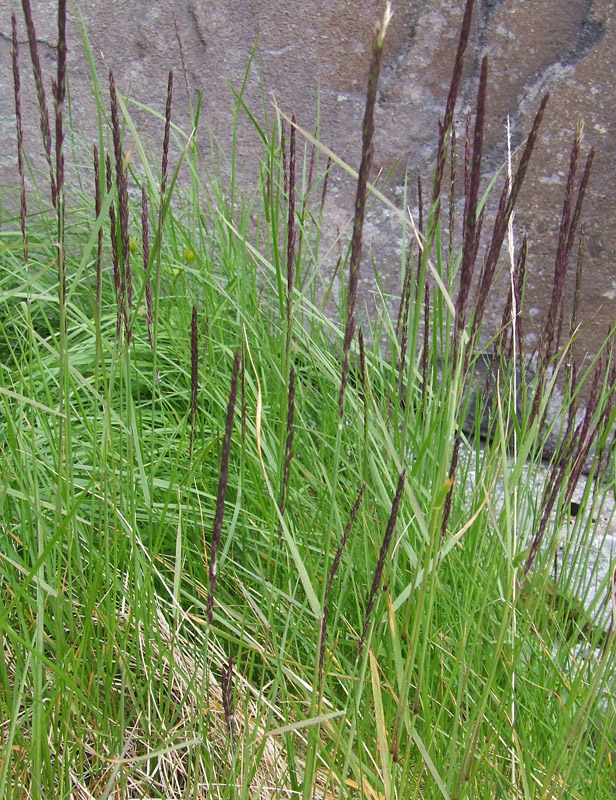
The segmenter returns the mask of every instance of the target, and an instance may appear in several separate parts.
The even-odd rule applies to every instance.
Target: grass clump
[[[461,247],[457,243],[454,196],[444,197],[445,168],[455,175],[455,106],[474,4],[467,0],[429,205],[416,222],[401,208],[400,310],[394,323],[384,303],[365,332],[354,314],[368,201],[390,202],[369,182],[377,80],[389,9],[374,38],[352,236],[338,269],[345,279],[336,321],[322,311],[331,290],[322,274],[321,233],[329,170],[349,167],[292,119],[258,128],[263,144],[261,177],[253,195],[242,199],[232,170],[230,188],[203,171],[197,151],[199,104],[189,134],[172,126],[172,75],[169,81],[160,170],[150,167],[129,110],[110,72],[108,92],[95,87],[102,122],[87,197],[70,193],[64,179],[65,3],[59,2],[58,74],[55,83],[55,161],[30,5],[23,2],[51,182],[49,193],[25,199],[28,158],[22,151],[17,34],[13,35],[19,184],[18,215],[3,209],[0,260],[0,527],[2,659],[0,663],[0,796],[8,798],[129,797],[608,798],[614,793],[614,566],[604,569],[596,555],[612,482],[614,332],[590,364],[575,368],[569,352],[579,326],[575,314],[564,337],[563,290],[591,162],[576,181],[582,137],[574,136],[554,277],[554,298],[532,371],[521,333],[527,244],[512,239],[512,215],[540,127],[545,98],[516,164],[512,153],[487,237],[489,191],[482,195],[481,156],[489,83],[487,59],[482,62],[474,126],[466,125]],[[482,318],[497,273],[509,272],[510,292],[499,332],[482,333]],[[573,517],[573,494],[584,471],[588,476]],[[564,389],[557,414],[551,411],[559,378]],[[182,157],[170,165],[171,136]],[[303,139],[306,182],[298,179]],[[188,191],[178,189],[180,169],[189,181]]]

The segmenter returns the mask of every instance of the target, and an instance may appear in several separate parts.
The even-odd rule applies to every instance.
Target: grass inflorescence
[[[426,209],[420,180],[409,174],[399,215],[402,249],[395,321],[384,303],[365,329],[356,323],[364,223],[372,203],[391,202],[370,182],[379,71],[390,10],[376,30],[368,79],[359,170],[345,164],[292,115],[261,125],[238,90],[234,126],[246,110],[263,143],[260,177],[252,193],[241,196],[233,151],[227,173],[201,161],[197,102],[188,134],[172,124],[173,73],[169,74],[160,161],[150,166],[127,98],[111,72],[100,82],[85,31],[81,29],[100,115],[99,141],[81,158],[82,181],[67,182],[65,175],[79,168],[64,153],[71,99],[66,74],[66,3],[59,2],[53,138],[31,4],[22,0],[40,119],[47,191],[30,188],[19,98],[25,75],[13,17],[12,62],[17,126],[15,211],[3,208],[0,256],[0,609],[0,797],[331,798],[612,798],[615,790],[615,570],[604,545],[612,514],[616,364],[611,330],[600,353],[577,365],[572,357],[584,256],[579,231],[592,162],[578,128],[574,137],[554,264],[553,293],[536,354],[525,352],[524,285],[534,245],[514,240],[512,218],[549,100],[541,99],[528,138],[487,190],[482,168],[483,132],[491,91],[487,58],[481,62],[474,119],[467,118],[462,166],[456,164],[456,110],[474,3],[466,1]],[[340,168],[356,176],[351,240],[334,242],[328,278],[324,219],[329,175]],[[500,272],[510,279],[499,330],[485,329],[484,314]],[[574,312],[565,320],[565,290],[577,241]],[[332,272],[344,283],[335,317],[324,312],[334,305]],[[415,193],[419,219],[408,216]]]

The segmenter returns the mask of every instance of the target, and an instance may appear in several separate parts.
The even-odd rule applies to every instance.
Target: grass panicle
[[[165,112],[165,121],[161,167],[161,202],[164,202],[167,187],[168,167],[168,163],[170,140],[170,131],[171,115],[173,95],[173,71],[170,69],[168,77]]]
[[[382,23],[378,24],[373,44],[372,55],[368,76],[368,83],[362,128],[362,149],[357,181],[349,263],[349,280],[346,304],[345,332],[343,345],[342,368],[338,406],[341,418],[344,410],[344,397],[348,379],[350,349],[355,329],[355,311],[363,242],[363,233],[368,183],[373,157],[373,142],[375,127],[374,118],[385,34],[391,17],[391,9],[388,3]]]
[[[295,224],[296,205],[296,118],[293,114],[290,130],[289,158],[288,171],[289,178],[288,187],[287,232],[286,263],[287,286],[286,307],[286,354],[288,359],[291,337],[292,309],[295,276],[296,226]]]
[[[192,459],[195,434],[195,430],[198,396],[198,380],[199,358],[198,325],[198,320],[197,309],[193,305],[191,319],[191,390],[190,413],[190,441],[189,450],[190,458]]]
[[[531,412],[532,421],[538,416],[541,397],[543,393],[548,367],[558,343],[560,325],[558,321],[561,316],[565,293],[566,276],[570,257],[580,216],[580,212],[589,178],[594,154],[594,149],[590,150],[575,199],[575,181],[582,139],[582,128],[578,125],[571,149],[569,167],[561,217],[558,241],[554,264],[554,272],[552,286],[552,297],[546,313],[540,337],[538,357],[538,389],[535,395]]]
[[[390,514],[381,546],[366,609],[363,627],[358,644],[359,655],[361,656],[366,637],[377,592],[381,582],[385,565],[385,561],[390,548],[391,543],[397,520],[400,501],[404,487],[406,472],[404,469],[399,476],[396,490],[394,498],[392,502]]]
[[[115,162],[115,166],[119,228],[119,245],[118,250],[120,293],[122,300],[123,321],[127,344],[131,342],[131,327],[130,318],[132,307],[132,281],[130,259],[129,230],[129,206],[127,176],[127,169],[124,162],[121,127],[115,81],[113,71],[109,69],[109,81],[113,142]]]
[[[55,81],[52,81],[55,111],[55,141],[56,163],[56,188],[59,195],[64,191],[64,108],[66,97],[66,63],[67,55],[66,32],[66,0],[58,0],[58,15],[57,73]]]
[[[592,147],[587,156],[581,181],[579,186],[574,209],[567,226],[566,243],[561,247],[560,235],[556,259],[556,263],[565,265],[557,267],[558,271],[566,272],[568,267],[580,218],[581,212],[594,158],[595,151]],[[560,345],[562,322],[562,314],[555,341],[555,349],[558,350]],[[562,313],[563,305],[561,302],[560,307]],[[563,219],[566,211],[563,208]]]
[[[460,285],[456,301],[456,343],[465,327],[467,302],[470,290],[478,245],[477,214],[481,173],[481,166],[487,85],[488,60],[486,55],[482,61],[477,100],[477,104],[469,180],[465,182],[465,203],[463,219],[463,238],[462,261],[460,276]]]
[[[569,167],[561,217],[558,241],[555,259],[552,301],[548,309],[548,313],[540,347],[542,360],[549,361],[551,356],[552,347],[558,340],[556,323],[562,304],[562,300],[565,289],[565,279],[568,263],[568,257],[572,243],[570,235],[571,231],[575,188],[575,180],[582,141],[582,128],[578,125],[571,149]]]
[[[295,185],[296,175],[296,118],[293,114],[290,130],[289,161],[288,170],[289,181],[288,190],[287,246],[286,256],[287,278],[287,312],[288,318],[290,321],[291,300],[295,276],[295,242],[296,238],[295,219],[296,191]]]
[[[406,360],[408,343],[409,315],[413,274],[413,269],[412,265],[413,257],[413,247],[410,245],[405,262],[404,274],[397,326],[397,339],[400,349],[398,370],[399,376],[399,386],[403,385],[406,368]]]
[[[513,180],[507,203],[506,219],[508,220],[518,199],[519,193],[523,184],[531,157],[534,150],[543,118],[549,99],[549,91],[543,96],[533,122]]]
[[[469,110],[466,116],[465,128],[464,149],[464,197],[469,197],[471,192],[471,178],[472,158],[473,138],[471,134],[472,112]]]
[[[474,0],[466,0],[460,31],[450,86],[446,104],[443,122],[439,124],[439,140],[437,148],[437,162],[435,170],[433,187],[432,206],[434,210],[434,226],[438,217],[438,204],[441,192],[441,188],[447,157],[447,139],[454,120],[454,114],[462,76],[464,61],[464,55],[469,42],[474,4]]]
[[[109,206],[110,230],[110,238],[112,249],[112,258],[114,283],[116,304],[117,311],[116,316],[116,339],[120,338],[123,320],[126,320],[126,312],[124,295],[122,283],[118,242],[118,233],[115,203],[111,202]],[[113,177],[111,161],[109,154],[106,154],[106,181],[107,193],[111,193],[113,186]]]
[[[56,209],[58,244],[58,268],[61,317],[66,313],[66,264],[65,241],[65,206],[64,183],[64,107],[66,96],[66,0],[58,0],[58,12],[57,16],[58,26],[57,65],[56,79],[52,83],[55,113],[55,175]],[[60,323],[66,328],[66,320]]]
[[[18,55],[18,45],[16,16],[13,11],[11,15],[12,29],[12,45],[11,49],[16,127],[17,159],[17,163],[20,186],[20,219],[24,259],[24,263],[28,263],[28,243],[26,230],[27,207],[23,155],[23,135],[20,90],[20,77]]]
[[[39,108],[39,115],[40,127],[44,149],[50,172],[50,185],[52,205],[56,207],[56,181],[52,161],[52,145],[50,125],[43,77],[38,50],[38,41],[31,8],[30,0],[22,0],[22,6],[28,37],[33,73]]]

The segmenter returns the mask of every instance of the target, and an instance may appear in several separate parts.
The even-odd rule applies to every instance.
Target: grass
[[[554,272],[554,298],[534,360],[522,337],[527,242],[513,240],[512,213],[541,123],[544,100],[525,144],[481,195],[482,130],[490,72],[483,61],[474,123],[466,127],[460,204],[453,199],[454,113],[473,3],[466,4],[432,187],[419,221],[403,211],[416,200],[409,180],[398,212],[402,250],[397,318],[390,316],[387,296],[364,331],[355,313],[364,217],[373,202],[389,202],[370,181],[374,101],[387,15],[374,37],[351,241],[344,248],[337,278],[326,278],[321,234],[329,171],[354,171],[308,132],[278,113],[270,126],[260,125],[237,91],[236,125],[246,110],[263,141],[260,181],[249,194],[199,160],[198,105],[188,134],[173,126],[171,74],[160,165],[149,163],[131,116],[131,100],[96,73],[85,28],[82,35],[100,115],[99,142],[81,161],[83,195],[64,186],[64,118],[56,110],[54,140],[42,139],[51,181],[49,192],[29,188],[35,173],[22,146],[19,87],[26,65],[14,35],[19,190],[15,213],[3,209],[0,249],[0,626],[4,658],[0,662],[0,796],[7,798],[552,798],[612,798],[615,789],[614,578],[592,555],[613,484],[614,369],[611,331],[599,355],[576,367],[570,355],[579,320],[563,318],[564,289],[592,157],[578,179],[582,141],[575,133]],[[499,332],[482,332],[483,311],[499,271],[512,286]],[[66,86],[61,45],[53,92],[58,110]],[[583,471],[588,473],[582,500],[571,516],[573,492]],[[29,3],[23,3],[34,54],[37,42]],[[558,414],[548,412],[558,382],[564,394]],[[339,282],[338,316],[327,315],[335,282]],[[170,138],[181,155],[176,165],[169,162]],[[59,32],[63,40],[65,3],[59,2]],[[494,203],[491,232],[484,210]],[[548,464],[540,463],[556,436]]]

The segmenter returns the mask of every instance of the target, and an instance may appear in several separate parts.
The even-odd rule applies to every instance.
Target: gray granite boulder
[[[228,85],[240,86],[253,48],[254,57],[246,85],[246,100],[259,116],[264,103],[271,120],[274,100],[307,128],[315,129],[318,105],[322,140],[354,165],[358,163],[361,116],[373,26],[384,10],[381,0],[218,0],[126,0],[84,0],[79,4],[103,81],[110,65],[123,92],[162,113],[168,69],[176,73],[174,119],[186,127],[199,91],[205,91],[203,121],[228,151],[234,100]],[[585,214],[587,225],[587,270],[583,290],[582,317],[592,319],[582,345],[595,351],[613,320],[616,307],[616,192],[616,11],[611,0],[478,0],[462,86],[459,119],[472,106],[481,54],[487,53],[491,62],[485,168],[495,171],[505,158],[505,118],[510,117],[515,145],[527,132],[541,94],[548,89],[552,96],[516,220],[516,230],[530,232],[528,334],[531,342],[548,299],[568,154],[578,118],[585,120],[586,144],[596,146],[597,156]],[[389,193],[398,198],[405,173],[429,175],[435,152],[437,121],[443,112],[463,3],[452,0],[420,0],[393,4],[394,17],[388,33],[377,111],[376,171],[391,172]],[[10,12],[15,0],[0,0],[0,181],[15,183],[14,127],[10,57]],[[88,88],[89,75],[76,24],[72,20],[68,32],[73,124],[80,144],[95,141],[96,119]],[[366,257],[372,252],[385,283],[395,292],[399,284],[400,257],[397,224],[386,209],[377,208],[368,219]],[[50,79],[55,59],[55,1],[42,0],[32,3],[44,69]],[[353,194],[344,176],[334,173],[327,208],[327,229],[331,236],[347,229]],[[259,138],[243,118],[238,132],[239,170],[248,187],[258,171]],[[28,151],[40,151],[36,108],[29,73],[22,74]],[[162,125],[147,114],[135,111],[135,117],[154,154],[160,147]],[[367,298],[374,289],[371,270],[364,269],[361,288]],[[502,300],[496,293],[491,311],[494,321],[500,320]],[[20,17],[19,32],[25,64],[25,28]],[[179,39],[182,45],[187,78],[183,78]]]

